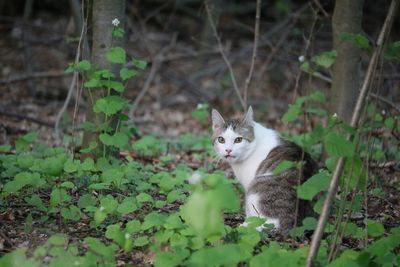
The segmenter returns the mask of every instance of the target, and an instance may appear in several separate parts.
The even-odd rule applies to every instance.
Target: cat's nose
[[[228,154],[232,152],[232,149],[225,149],[225,150]]]

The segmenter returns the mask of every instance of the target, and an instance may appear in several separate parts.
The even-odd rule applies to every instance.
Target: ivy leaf
[[[325,148],[327,152],[330,156],[345,157],[351,157],[353,154],[355,149],[353,143],[345,139],[345,137],[337,133],[331,132],[326,135],[324,139]]]
[[[121,47],[112,47],[106,54],[106,58],[109,62],[119,64],[124,64],[126,61],[126,54],[125,50]]]
[[[120,72],[120,76],[123,81],[124,81],[136,76],[137,75],[137,71],[130,69],[123,67],[125,68],[121,68]]]
[[[97,113],[102,112],[106,114],[108,116],[114,115],[115,114],[121,110],[126,106],[126,101],[122,98],[119,96],[111,95],[113,96],[109,96],[102,98],[98,99],[95,104],[93,110]]]

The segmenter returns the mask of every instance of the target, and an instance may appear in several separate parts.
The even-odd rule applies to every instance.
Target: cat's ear
[[[252,125],[253,123],[253,110],[251,106],[249,106],[248,110],[243,120],[243,123],[248,125]]]
[[[212,112],[212,125],[213,131],[220,129],[224,124],[225,122],[221,114],[215,109],[213,109]]]

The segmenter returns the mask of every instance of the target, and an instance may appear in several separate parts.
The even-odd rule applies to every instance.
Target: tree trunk
[[[99,69],[110,69],[117,74],[117,70],[112,68],[110,64],[106,59],[105,55],[109,51],[111,47],[122,46],[122,38],[113,38],[112,34],[113,28],[112,20],[116,18],[120,21],[119,27],[123,27],[125,14],[125,0],[96,0],[92,2],[92,49],[91,54],[92,68]],[[97,100],[105,95],[106,91],[99,89],[92,90],[85,90],[88,103],[88,109],[86,115],[86,121],[99,125],[104,122],[104,118],[103,114],[94,112],[93,107]],[[87,147],[92,141],[96,141],[100,145],[98,138],[99,132],[93,132],[85,131],[83,139],[83,147]]]
[[[361,33],[361,26],[364,0],[336,0],[332,22],[333,34],[333,46],[337,53],[337,57],[333,69],[333,78],[331,92],[331,97],[332,99],[330,109],[332,113],[336,113],[348,123],[350,122],[352,113],[357,99],[360,85],[360,63],[361,49],[354,44],[341,39],[341,33],[345,32],[355,34]]]

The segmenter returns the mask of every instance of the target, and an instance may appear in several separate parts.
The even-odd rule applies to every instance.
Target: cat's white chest
[[[267,156],[271,150],[279,144],[280,140],[276,132],[261,125],[255,122],[255,145],[253,150],[251,154],[244,160],[240,162],[231,165],[236,177],[247,191],[250,184],[254,179],[257,171],[259,167],[262,162]]]

